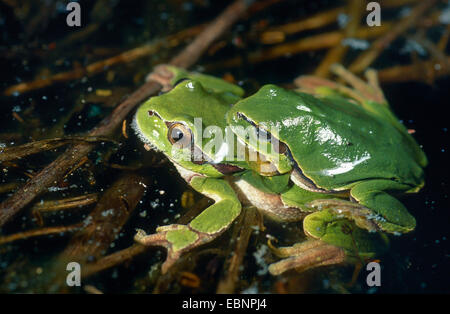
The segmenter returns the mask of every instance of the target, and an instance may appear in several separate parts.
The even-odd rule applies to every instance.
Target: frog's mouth
[[[195,144],[193,139],[192,138],[191,147],[191,162],[195,164],[200,165],[209,164],[215,168],[216,170],[225,175],[227,175],[243,171],[244,169],[237,166],[223,163],[219,163],[215,162],[210,157],[203,153],[203,151]]]

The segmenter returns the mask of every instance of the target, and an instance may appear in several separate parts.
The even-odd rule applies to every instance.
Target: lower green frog
[[[156,233],[149,235],[139,229],[134,239],[145,245],[166,247],[168,252],[161,271],[166,272],[181,254],[215,239],[226,230],[247,206],[254,206],[269,217],[278,221],[303,221],[303,229],[308,240],[290,247],[275,248],[269,240],[269,245],[275,254],[284,259],[269,266],[270,273],[276,275],[291,269],[304,270],[315,267],[370,258],[388,249],[387,233],[398,234],[409,232],[415,228],[415,220],[395,196],[420,190],[424,183],[424,168],[427,163],[426,156],[405,127],[395,117],[383,95],[373,71],[367,71],[368,84],[338,65],[334,65],[332,70],[349,83],[351,87],[316,77],[303,77],[295,81],[300,89],[291,91],[274,85],[267,85],[251,96],[243,99],[244,91],[238,86],[208,75],[187,72],[170,66],[160,67],[153,79],[159,80],[168,92],[148,100],[138,109],[133,123],[138,136],[151,147],[164,153],[175,166],[182,177],[196,190],[214,200],[214,204],[207,208],[187,225],[174,224],[157,228]]]

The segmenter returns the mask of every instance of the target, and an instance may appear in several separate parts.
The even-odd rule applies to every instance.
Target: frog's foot
[[[347,83],[353,87],[354,91],[366,100],[370,100],[380,104],[388,104],[381,89],[378,80],[377,72],[373,69],[369,69],[365,71],[365,76],[367,80],[367,83],[362,80],[355,75],[340,64],[334,64],[329,68],[334,74],[341,78]],[[358,98],[355,99],[359,100]]]
[[[344,80],[344,82],[349,84],[350,87],[324,78],[308,75],[301,76],[295,79],[294,83],[301,91],[316,94],[329,94],[330,90],[346,95],[361,103],[363,103],[369,100],[381,104],[388,104],[379,85],[377,74],[375,70],[369,68],[365,73],[367,83],[356,76],[340,64],[333,64],[330,69],[333,73]]]
[[[167,248],[167,257],[161,268],[163,274],[167,272],[167,271],[182,254],[194,248],[212,240],[215,237],[208,234],[193,230],[189,226],[173,224],[171,225],[163,226],[156,229],[157,233],[148,235],[143,230],[139,229],[136,230],[137,232],[134,238],[135,241],[146,246],[161,246]]]
[[[377,232],[370,232],[357,226],[354,221],[348,219],[344,216],[338,215],[331,209],[326,209],[310,214],[303,220],[303,229],[305,233],[310,239],[306,241],[290,247],[276,248],[269,242],[269,246],[276,255],[285,259],[269,266],[270,273],[275,275],[280,274],[290,269],[295,269],[302,271],[320,266],[340,264],[357,262],[363,264],[365,260],[373,257],[386,251],[388,247],[388,240],[385,234]]]
[[[284,258],[281,261],[274,263],[269,266],[269,272],[273,275],[279,275],[291,269],[295,269],[299,272],[303,272],[309,269],[324,266],[344,263],[346,260],[346,254],[343,249],[319,240],[312,239],[295,245],[290,247],[286,247],[276,248],[271,244],[269,239],[268,245],[276,256]]]
[[[349,220],[354,222],[357,226],[370,232],[375,232],[380,230],[380,229],[376,221],[375,216],[372,210],[358,203],[345,200],[337,199],[318,199],[311,201],[307,205],[318,210],[327,210],[333,213],[334,216],[340,218],[345,218]]]
[[[162,64],[157,66],[156,66],[150,74],[146,76],[146,81],[150,81],[150,80],[154,81],[158,83],[162,86],[162,92],[166,92],[172,89],[172,82],[174,78],[175,74],[170,68],[168,65]]]

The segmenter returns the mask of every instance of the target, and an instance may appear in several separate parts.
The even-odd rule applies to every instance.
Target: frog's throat
[[[158,152],[159,150],[144,134],[141,129],[138,122],[137,115],[137,111],[133,118],[131,123],[131,127],[134,131],[136,135],[145,145],[149,147],[153,150]]]
[[[180,175],[186,182],[190,184],[191,180],[195,177],[199,176],[202,177],[206,177],[206,175],[192,171],[183,167],[179,164],[169,157],[168,158],[172,163],[175,167]]]

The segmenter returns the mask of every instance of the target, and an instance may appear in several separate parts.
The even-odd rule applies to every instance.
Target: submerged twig
[[[205,27],[205,25],[199,25],[188,29],[159,40],[131,49],[109,58],[95,62],[83,68],[78,68],[71,71],[63,72],[55,74],[46,78],[42,78],[27,82],[25,82],[8,87],[3,93],[5,96],[10,96],[16,93],[23,93],[53,85],[55,83],[64,82],[79,79],[85,76],[89,77],[101,73],[114,66],[124,63],[128,63],[151,54],[155,53],[165,46],[170,48],[175,47],[184,39],[192,37],[201,32]]]
[[[84,270],[82,274],[83,278],[89,277],[97,273],[102,271],[119,265],[134,258],[139,255],[148,250],[148,247],[145,246],[138,243],[136,243],[125,249],[115,252],[102,258],[96,262],[86,265],[87,266]]]
[[[149,248],[138,243],[135,243],[129,247],[106,256],[93,263],[89,264],[83,274],[84,277],[88,277],[99,272],[121,264],[127,261],[132,259],[137,256],[149,249]],[[198,202],[189,210],[181,217],[177,220],[176,224],[184,224],[188,223],[191,219],[197,215],[209,204],[209,200],[207,198],[203,198]]]
[[[62,284],[66,275],[62,272],[66,267],[60,267],[74,260],[84,267],[93,261],[103,256],[110,246],[113,241],[118,238],[121,229],[132,213],[145,192],[147,181],[144,177],[130,173],[123,175],[104,193],[94,209],[82,223],[82,228],[73,236],[68,245],[55,261],[53,265],[53,271],[56,275],[53,283],[50,287],[59,291],[66,286]]]
[[[296,34],[307,30],[311,30],[321,28],[337,22],[339,15],[346,13],[345,7],[339,7],[324,11],[297,21],[292,22],[282,25],[272,27],[265,31],[261,35],[261,42],[268,44],[278,43],[284,40],[286,36]],[[384,0],[382,4],[382,8],[397,8],[397,7],[416,2],[419,0]],[[355,18],[354,12],[349,14],[352,19],[350,23],[354,20],[360,20]],[[365,5],[365,1],[359,1],[360,5]]]
[[[428,10],[431,7],[438,1],[436,0],[429,0],[421,2],[412,10],[410,14],[394,26],[393,26],[391,30],[382,37],[378,38],[372,45],[370,49],[358,56],[354,62],[349,66],[349,70],[355,73],[359,73],[367,69],[384,50],[399,36],[415,25],[419,23],[421,18]]]
[[[113,140],[103,137],[87,136],[85,137],[76,137],[56,138],[43,140],[39,141],[31,142],[18,146],[14,146],[10,147],[0,148],[0,162],[23,158],[27,156],[45,151],[51,150],[65,145],[83,142],[93,143],[96,142],[113,142],[118,143]]]
[[[248,62],[252,64],[266,61],[276,59],[283,56],[296,54],[309,51],[314,51],[333,47],[339,44],[344,37],[342,33],[338,31],[333,31],[312,36],[295,41],[279,45],[249,53],[247,57]],[[357,37],[363,39],[369,39],[374,38],[386,33],[389,29],[390,23],[386,22],[382,26],[374,28],[366,27],[358,29]],[[243,62],[241,57],[236,57],[226,60],[222,60],[219,62],[205,65],[207,70],[212,70],[218,68],[224,68],[240,66]]]
[[[66,226],[61,226],[42,228],[29,230],[22,232],[4,236],[0,237],[0,245],[12,242],[19,240],[27,239],[33,237],[55,234],[62,234],[68,232],[73,232],[77,230],[81,227],[81,224],[76,224],[72,225]]]
[[[241,218],[236,223],[236,231],[232,238],[235,244],[230,257],[226,263],[226,275],[219,283],[216,292],[219,293],[234,293],[236,283],[239,277],[240,267],[243,261],[251,235],[255,230],[254,228],[259,226],[259,214],[256,208],[250,207],[245,209]]]
[[[437,78],[445,76],[450,75],[450,68],[446,67],[438,62],[436,61],[425,61],[419,63],[408,65],[396,66],[384,69],[379,70],[378,74],[380,82],[385,83],[394,83],[412,81],[416,81],[423,82],[427,83],[432,82]],[[450,56],[446,56],[446,63],[450,63]]]
[[[45,223],[43,223],[42,213],[52,212],[74,208],[79,208],[87,206],[97,202],[99,194],[95,193],[57,200],[46,201],[34,204],[31,209],[33,216],[37,219],[37,223],[41,226]]]
[[[330,66],[335,63],[340,63],[342,59],[348,51],[349,47],[344,45],[340,43],[328,51],[328,52],[315,71],[315,76],[327,77],[329,73]],[[349,0],[347,12],[351,17],[351,19],[344,31],[344,37],[351,38],[355,36],[357,32],[364,7],[364,2],[357,0]]]

